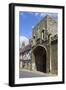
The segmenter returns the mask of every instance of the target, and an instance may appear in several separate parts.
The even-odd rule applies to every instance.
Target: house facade
[[[19,64],[21,70],[22,69],[29,69],[30,71],[31,67],[30,64],[31,66],[31,50],[30,52],[31,48],[30,45],[25,46],[24,48],[20,49],[20,66]]]

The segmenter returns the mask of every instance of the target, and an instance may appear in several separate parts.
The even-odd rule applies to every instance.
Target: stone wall
[[[51,64],[52,62],[51,66],[52,64],[52,68],[51,72],[55,74],[58,74],[58,44],[57,43],[53,43],[51,46]]]
[[[48,33],[51,33],[52,35],[53,36],[57,34],[58,28],[57,29],[58,23],[56,19],[56,21],[51,18],[52,17],[47,17],[47,27]]]

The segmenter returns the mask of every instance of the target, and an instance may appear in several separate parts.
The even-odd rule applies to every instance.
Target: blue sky
[[[19,36],[24,36],[29,39],[30,37],[31,39],[32,33],[32,27],[33,27],[43,18],[47,15],[49,15],[53,17],[54,19],[58,19],[58,17],[57,13],[47,13],[41,12],[43,13],[33,12],[24,12],[20,11],[19,14]]]

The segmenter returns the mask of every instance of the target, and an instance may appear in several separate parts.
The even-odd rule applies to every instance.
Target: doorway
[[[37,46],[33,51],[35,58],[35,62],[37,71],[43,72],[46,73],[46,52],[45,48],[41,46]]]

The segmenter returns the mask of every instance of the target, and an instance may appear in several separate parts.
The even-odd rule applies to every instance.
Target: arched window
[[[42,30],[42,41],[44,38],[44,30]]]

